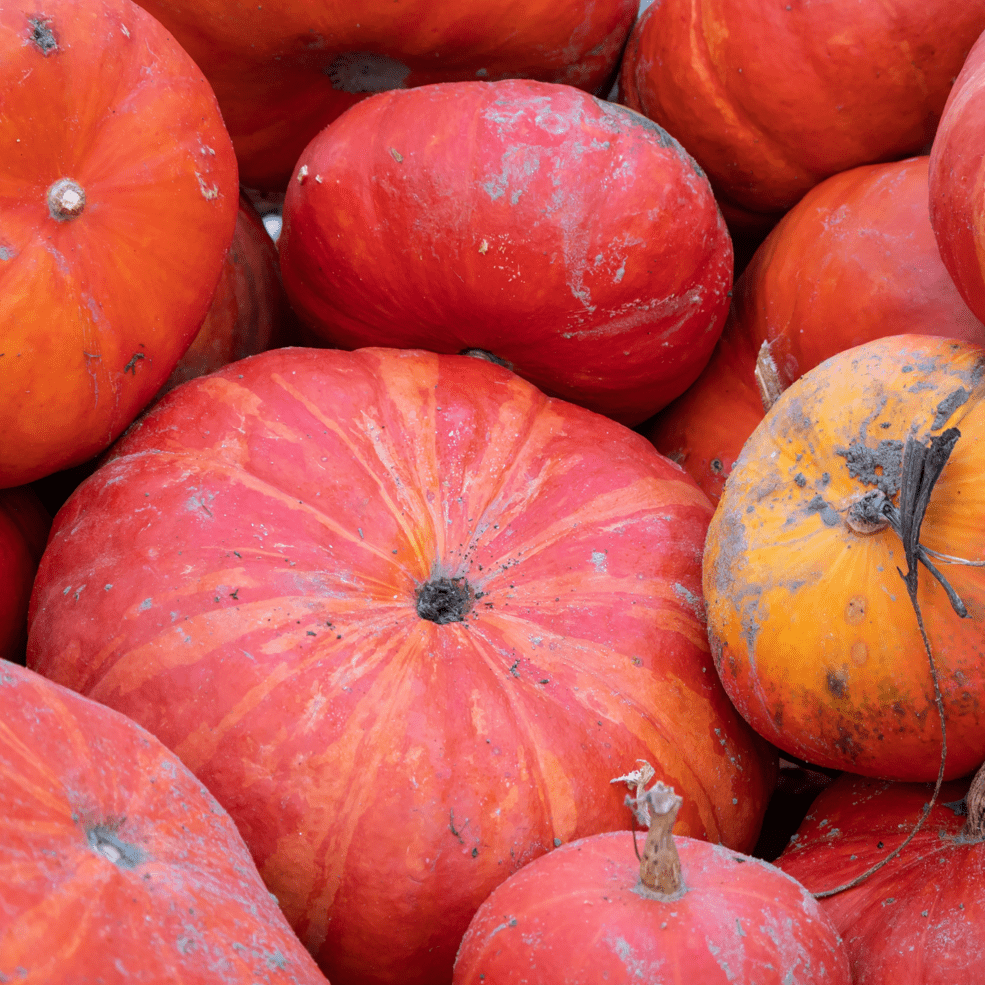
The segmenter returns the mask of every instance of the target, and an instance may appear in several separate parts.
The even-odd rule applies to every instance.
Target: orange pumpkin
[[[120,434],[155,394],[193,338],[208,309],[234,229],[238,196],[236,160],[214,96],[198,67],[156,20],[127,0],[47,0],[41,11],[33,1],[0,5],[0,107],[0,379],[0,487],[20,485],[90,459]]]
[[[911,438],[925,448],[955,426],[960,434],[932,492],[918,536],[921,549],[916,595],[936,666],[947,723],[947,777],[959,777],[979,765],[985,745],[985,575],[982,568],[947,561],[947,557],[984,562],[985,492],[980,449],[985,438],[985,348],[957,341],[912,335],[879,339],[837,355],[812,370],[785,391],[744,446],[713,517],[705,547],[703,580],[713,655],[724,686],[743,716],[764,736],[784,750],[816,764],[889,779],[924,781],[936,778],[941,758],[941,727],[927,655],[903,577],[911,568],[897,526],[907,535],[908,505],[899,490],[920,460],[919,448],[905,444]],[[938,570],[956,595],[954,604],[927,564]]]
[[[916,154],[930,142],[955,76],[985,24],[985,0],[827,0],[823,3],[750,0],[663,0],[650,6],[634,27],[620,73],[622,100],[661,124],[682,143],[708,173],[731,229],[765,229],[823,178],[855,166]]]
[[[717,503],[728,475],[744,443],[776,397],[803,373],[840,351],[881,336],[908,333],[960,338],[985,345],[985,327],[962,300],[942,261],[928,216],[928,156],[855,168],[822,181],[782,218],[736,283],[728,319],[707,367],[689,388],[642,429],[659,450],[686,468],[713,502]]]

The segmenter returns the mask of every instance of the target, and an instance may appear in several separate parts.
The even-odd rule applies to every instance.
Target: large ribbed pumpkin
[[[822,179],[855,166],[917,154],[931,141],[955,76],[985,24],[985,0],[827,0],[821,3],[801,0],[663,0],[648,7],[635,26],[621,68],[622,100],[659,122],[682,143],[708,173],[732,228],[766,227]]]
[[[193,5],[176,0],[140,0],[142,5],[164,23],[202,66],[214,88],[237,149],[244,181],[249,187],[284,188],[300,152],[311,138],[349,107],[372,93],[446,81],[530,78],[571,85],[595,92],[612,77],[635,14],[638,0],[471,0],[462,6],[430,0],[270,0],[243,5],[225,0],[198,0]]]
[[[689,796],[682,832],[745,849],[755,841],[775,763],[731,707],[716,678],[708,649],[700,592],[700,556],[711,506],[687,474],[622,425],[543,394],[517,376],[483,360],[413,351],[280,349],[241,361],[172,391],[136,425],[60,511],[35,585],[28,665],[135,718],[173,748],[234,815],[272,892],[333,982],[447,982],[456,948],[474,909],[508,873],[561,842],[627,824],[622,792],[609,781],[646,759]]]
[[[511,79],[497,83],[451,83],[381,94],[354,107],[312,141],[301,157],[286,196],[280,249],[285,287],[297,311],[317,335],[340,347],[385,346],[451,352],[485,349],[546,391],[635,426],[683,391],[706,364],[725,321],[732,278],[732,244],[706,177],[674,138],[638,114],[566,86]]]
[[[962,295],[979,318],[985,319],[985,208],[982,203],[985,184],[985,154],[982,149],[985,138],[985,36],[981,36],[969,54],[955,82],[945,107],[930,153],[930,216],[944,262]]]
[[[826,179],[810,191],[784,217],[768,237],[736,283],[728,319],[712,357],[695,383],[642,429],[659,450],[684,466],[715,504],[743,444],[781,391],[811,368],[840,351],[886,335],[913,333],[964,339],[985,345],[985,327],[962,300],[942,262],[928,215],[928,157],[922,156],[901,161],[855,168]]]
[[[985,746],[985,581],[982,530],[985,525],[985,489],[981,481],[985,417],[985,349],[967,342],[904,334],[875,340],[836,355],[805,374],[782,394],[747,441],[729,477],[710,526],[705,550],[704,587],[712,649],[722,681],[742,715],[763,735],[788,752],[818,765],[891,779],[927,781],[939,775],[942,731],[928,656],[903,574],[916,571],[916,596],[940,685],[947,732],[946,777],[960,777],[980,764]],[[942,471],[929,491],[919,477],[932,478],[926,456],[938,457],[952,440]],[[903,491],[918,487],[930,495],[922,521]],[[914,529],[923,554],[911,559],[901,537]]]
[[[234,231],[238,194],[236,159],[214,96],[198,67],[161,25],[129,0],[45,0],[25,0],[0,6],[0,346],[0,487],[20,485],[92,458],[120,434],[154,395],[191,341],[207,311]]]
[[[23,668],[0,661],[0,981],[37,985],[129,985],[144,983],[200,985],[329,985],[298,941],[264,885],[234,824],[209,791],[155,738],[126,717]]]

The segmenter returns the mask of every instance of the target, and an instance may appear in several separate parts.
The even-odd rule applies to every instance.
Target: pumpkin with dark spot
[[[237,5],[225,0],[141,0],[141,4],[170,29],[207,74],[235,143],[244,181],[251,188],[282,189],[307,142],[345,110],[374,93],[449,81],[527,78],[576,86],[590,92],[607,89],[637,11],[638,0],[581,0],[563,3],[522,0],[469,0],[466,6],[417,0],[355,2],[276,0]]]
[[[130,985],[140,981],[188,985],[328,985],[263,884],[240,833],[212,795],[157,739],[126,717],[17,665],[0,661],[0,981],[37,985],[64,983]]]
[[[545,394],[506,369],[476,358],[408,350],[286,348],[250,357],[174,389],[141,418],[59,511],[35,584],[28,649],[29,666],[133,717],[175,750],[232,814],[293,926],[333,982],[437,985],[450,979],[455,950],[476,907],[509,873],[559,843],[628,824],[621,792],[609,782],[644,758],[688,796],[681,831],[742,850],[754,846],[776,769],[776,754],[743,723],[721,688],[710,657],[700,592],[701,551],[712,507],[693,481],[627,427]]]
[[[985,573],[981,531],[985,525],[985,499],[980,452],[985,440],[985,349],[969,343],[912,334],[875,340],[828,359],[793,383],[779,398],[742,448],[717,507],[706,542],[703,581],[713,653],[724,686],[741,713],[764,736],[790,754],[821,766],[892,779],[923,781],[936,778],[941,758],[941,731],[929,661],[903,576],[909,569],[900,532],[901,486],[920,457],[915,449],[958,435],[930,497],[919,531],[917,598],[937,672],[947,718],[947,777],[962,776],[980,763],[985,742]]]
[[[286,196],[280,250],[285,287],[295,309],[318,336],[339,347],[385,346],[455,353],[479,348],[501,359],[542,390],[635,426],[682,392],[706,364],[725,322],[732,279],[732,244],[705,176],[675,139],[639,114],[566,86],[511,79],[496,83],[451,83],[377,95],[354,107],[317,137],[302,154]]]

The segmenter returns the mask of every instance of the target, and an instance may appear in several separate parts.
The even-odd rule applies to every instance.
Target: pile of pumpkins
[[[701,983],[962,983],[985,957],[985,775],[985,591],[978,437],[985,425],[985,2],[691,0],[352,4],[149,0],[17,0],[0,10],[0,982],[397,985],[678,981],[682,971]]]

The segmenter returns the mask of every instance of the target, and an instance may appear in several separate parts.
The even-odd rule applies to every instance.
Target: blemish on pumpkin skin
[[[844,614],[845,621],[851,625],[857,625],[864,621],[867,605],[867,600],[865,596],[859,595],[855,595],[850,598],[846,604]]]
[[[827,675],[826,680],[826,684],[828,689],[835,698],[843,698],[847,690],[848,678],[847,672],[843,670],[839,671],[830,670]]]
[[[868,650],[867,645],[864,641],[858,640],[853,643],[851,650],[851,657],[854,664],[859,667],[863,666],[867,662],[868,656]]]

